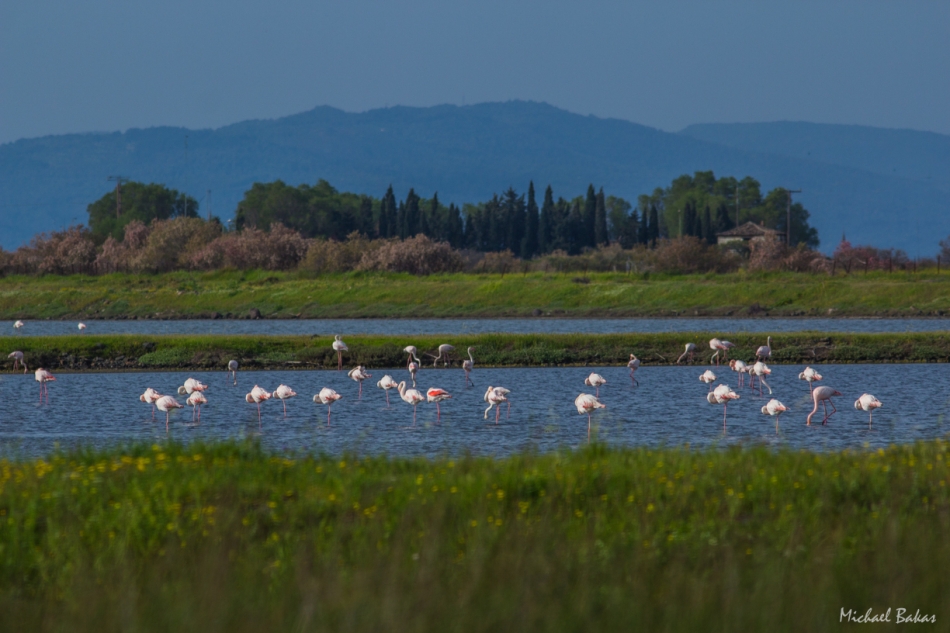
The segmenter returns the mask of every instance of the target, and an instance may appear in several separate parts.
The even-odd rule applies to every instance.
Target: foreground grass
[[[242,368],[337,368],[337,360],[330,336],[104,335],[77,335],[42,337],[0,337],[0,356],[17,349],[24,352],[28,366],[59,370],[110,369],[224,369],[230,359],[238,359]],[[697,343],[696,363],[709,363],[708,340],[724,333],[696,332],[690,333],[616,334],[497,334],[396,337],[364,336],[345,337],[350,349],[343,357],[347,367],[361,364],[370,368],[397,367],[406,364],[405,345],[415,344],[422,354],[435,355],[440,343],[450,342],[456,346],[455,367],[467,346],[475,346],[476,366],[625,365],[631,352],[648,364],[672,364],[682,354],[685,341]],[[950,333],[880,334],[805,333],[774,334],[772,363],[950,362]],[[766,342],[766,334],[729,334],[728,338],[738,346],[729,352],[732,358],[753,360],[756,348]],[[432,359],[423,356],[428,366]]]
[[[872,452],[815,453],[748,449],[710,451],[589,448],[578,452],[505,458],[405,459],[271,455],[252,445],[171,445],[59,454],[35,461],[0,461],[0,629],[23,631],[543,631],[632,630],[657,631],[839,631],[839,609],[916,608],[944,623],[950,615],[950,543],[945,536],[950,525],[948,443],[936,441]]]
[[[154,276],[117,274],[98,277],[11,277],[0,279],[0,318],[182,318],[243,317],[256,308],[264,317],[287,318],[368,317],[485,317],[542,315],[559,316],[701,316],[705,315],[840,316],[909,316],[950,314],[950,275],[928,271],[917,274],[904,273],[837,276],[786,273],[673,276],[630,275],[613,273],[570,274],[444,275],[417,277],[404,274],[354,273],[307,276],[300,273],[251,272],[175,273]]]

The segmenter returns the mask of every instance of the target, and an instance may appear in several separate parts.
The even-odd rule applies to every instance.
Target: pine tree
[[[604,246],[609,245],[609,239],[608,235],[605,198],[603,188],[601,188],[597,194],[595,200],[595,223],[594,228],[595,246]]]
[[[546,188],[544,199],[539,218],[538,239],[538,252],[543,254],[551,251],[554,237],[555,208],[553,198],[553,191],[550,185]]]
[[[593,184],[589,184],[583,210],[583,237],[582,246],[591,247],[596,246],[595,228],[596,224],[596,196]]]
[[[649,243],[651,248],[655,247],[660,235],[658,211],[655,205],[651,205],[649,223]]]
[[[532,259],[538,252],[539,212],[536,202],[533,181],[529,182],[528,196],[524,232],[521,248],[521,257],[524,259]]]
[[[710,206],[707,204],[705,207],[703,217],[703,223],[704,233],[703,237],[708,245],[712,245],[716,244],[715,228],[713,224]]]

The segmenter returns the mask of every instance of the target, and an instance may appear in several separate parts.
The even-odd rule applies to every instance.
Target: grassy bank
[[[243,368],[336,368],[337,361],[330,336],[217,336],[75,335],[48,337],[0,337],[0,352],[3,356],[16,349],[24,352],[28,366],[56,370],[223,369],[230,359],[237,359]],[[568,334],[483,334],[479,335],[391,337],[365,336],[344,337],[351,350],[343,355],[346,366],[361,364],[371,368],[403,366],[407,360],[402,348],[412,343],[423,353],[435,353],[439,344],[451,342],[462,355],[468,346],[475,346],[476,367],[499,366],[624,365],[633,352],[646,364],[673,364],[682,353],[686,342],[697,343],[696,363],[709,363],[708,339],[723,333],[687,333],[578,335]],[[874,362],[950,362],[950,333],[884,334],[847,334],[798,333],[773,335],[773,364],[796,364]],[[765,343],[766,334],[728,335],[736,345],[729,357],[751,360],[757,347]],[[457,355],[453,365],[459,366]]]
[[[838,631],[841,607],[861,612],[899,607],[936,615],[939,630],[950,616],[950,542],[944,537],[950,527],[948,444],[938,441],[875,452],[809,453],[756,449],[719,451],[587,449],[576,453],[489,459],[284,458],[245,445],[170,445],[54,455],[44,460],[0,463],[0,629],[22,631],[591,631]]]
[[[245,317],[253,310],[272,318],[384,317],[486,317],[546,315],[555,316],[690,316],[737,315],[805,316],[909,316],[950,314],[950,274],[872,273],[868,275],[836,276],[785,273],[678,276],[656,276],[601,273],[581,274],[436,275],[421,278],[403,274],[361,273],[332,274],[311,278],[298,273],[246,272],[230,271],[210,273],[174,273],[152,276],[125,275],[54,277],[11,277],[0,279],[0,319],[77,318],[182,318]]]

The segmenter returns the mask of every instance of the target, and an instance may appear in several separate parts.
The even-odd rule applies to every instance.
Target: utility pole
[[[206,198],[207,196],[208,212],[208,222],[210,222],[212,218],[211,197],[211,193],[212,193],[210,189],[209,190],[208,188]]]
[[[739,186],[737,182],[736,187],[736,192],[735,196],[736,204],[736,229],[739,225]]]
[[[121,184],[129,181],[129,179],[121,176],[110,176],[106,180],[116,182],[116,219],[119,219],[120,215],[121,205]]]
[[[801,190],[791,190],[786,190],[787,194],[787,211],[786,234],[786,246],[790,246],[790,232],[791,228],[790,215],[792,199],[792,193],[801,193]]]

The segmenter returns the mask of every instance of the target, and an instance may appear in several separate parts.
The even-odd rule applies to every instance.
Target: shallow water
[[[338,371],[301,371],[239,372],[237,388],[226,383],[224,372],[63,374],[49,387],[50,403],[38,405],[38,386],[31,375],[4,374],[0,379],[0,455],[43,455],[55,447],[108,446],[134,441],[149,442],[172,438],[184,442],[255,437],[266,447],[280,451],[409,455],[471,454],[500,456],[527,449],[543,452],[587,443],[587,418],[577,414],[572,401],[581,392],[594,392],[582,383],[591,370],[602,374],[609,383],[601,388],[601,400],[609,407],[593,414],[593,436],[608,444],[626,446],[759,444],[818,450],[885,446],[945,436],[950,430],[950,397],[933,386],[949,384],[950,364],[913,365],[822,365],[823,384],[837,389],[844,395],[833,400],[838,410],[827,425],[804,426],[811,405],[807,383],[797,379],[801,366],[775,366],[769,384],[790,411],[781,416],[778,434],[773,419],[759,412],[769,398],[752,394],[748,387],[738,390],[742,398],[729,406],[726,433],[722,426],[723,408],[706,402],[707,387],[697,379],[706,366],[640,367],[636,388],[623,367],[478,369],[472,374],[478,388],[465,388],[461,369],[421,370],[419,390],[435,385],[451,391],[455,397],[442,405],[442,423],[437,425],[435,405],[419,405],[417,425],[412,427],[412,408],[391,391],[392,409],[385,409],[385,396],[375,382],[388,372],[398,380],[409,379],[405,369],[376,370],[364,386],[363,400],[357,399],[357,384]],[[173,412],[167,435],[163,413],[151,418],[151,408],[137,399],[148,385],[163,393],[173,393],[190,375],[210,384],[200,424],[192,424],[191,407]],[[265,401],[260,427],[256,408],[243,400],[254,383],[271,390],[284,382],[301,394],[288,402],[286,418],[278,400]],[[510,419],[503,410],[499,425],[494,424],[494,410],[486,421],[482,396],[488,383],[512,389]],[[865,391],[875,394],[885,405],[875,412],[872,430],[868,428],[868,415],[853,408],[854,401]],[[328,385],[345,396],[333,408],[331,424],[327,425],[327,407],[312,402],[312,395]],[[715,370],[721,380],[736,389],[736,374],[727,368]]]
[[[647,333],[704,331],[731,334],[742,332],[796,332],[807,331],[869,333],[950,331],[950,319],[838,318],[677,318],[603,318],[587,319],[558,318],[466,319],[341,319],[281,320],[86,320],[87,334],[166,334],[341,335],[371,334],[392,335],[510,333],[616,333],[639,332]],[[0,333],[21,336],[73,335],[78,333],[76,321],[29,321],[18,331],[14,329],[12,321],[0,322]]]

